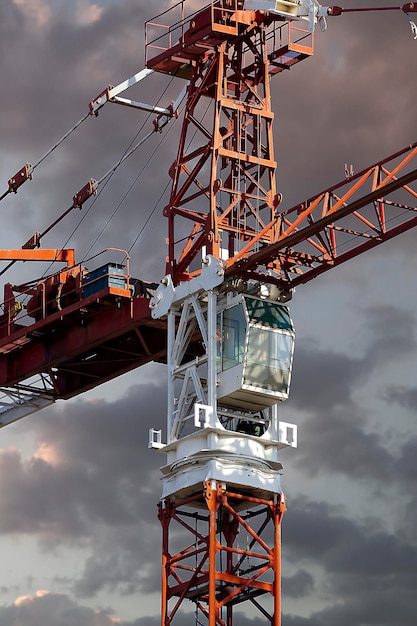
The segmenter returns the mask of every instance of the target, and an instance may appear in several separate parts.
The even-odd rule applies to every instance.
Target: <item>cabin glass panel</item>
[[[288,307],[282,304],[245,295],[235,304],[219,312],[217,318],[217,397],[221,405],[225,407],[252,412],[261,410],[287,398],[289,393],[294,344],[294,331]]]
[[[249,321],[260,325],[283,330],[294,331],[288,308],[286,306],[280,305],[274,302],[249,297],[245,297],[245,303],[248,313]]]
[[[242,302],[237,305],[223,311],[223,313],[218,315],[217,340],[218,349],[217,356],[217,368],[218,372],[227,370],[243,362],[245,350],[247,323]]]
[[[293,337],[288,334],[283,334],[278,331],[252,325],[249,329],[248,347],[244,370],[244,385],[282,394],[288,396],[293,347]]]

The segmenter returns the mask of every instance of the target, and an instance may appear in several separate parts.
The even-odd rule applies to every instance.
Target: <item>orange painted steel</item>
[[[238,488],[228,489],[222,482],[208,480],[198,493],[186,498],[167,499],[160,503],[158,516],[162,526],[163,543],[162,554],[162,626],[181,624],[184,617],[180,609],[185,600],[194,602],[199,624],[210,626],[232,626],[239,611],[264,616],[272,626],[281,626],[280,562],[281,558],[281,523],[285,508],[284,495],[272,493],[259,497],[240,492]],[[175,551],[171,549],[170,537],[174,537]]]
[[[417,226],[417,187],[410,184],[417,179],[417,143],[415,143],[299,204],[276,214],[276,240],[267,244],[257,252],[243,248],[235,258],[226,261],[226,274],[276,283],[287,289],[309,281],[324,272],[412,228]]]
[[[173,179],[169,203],[163,212],[168,219],[168,246],[167,271],[177,283],[191,278],[200,272],[201,262],[197,259],[207,253],[219,258],[227,257],[232,265],[243,247],[252,253],[265,243],[273,243],[277,238],[276,213],[281,197],[277,192],[275,180],[276,164],[274,154],[272,126],[274,115],[271,109],[270,76],[286,69],[313,54],[312,37],[306,30],[268,16],[263,12],[242,11],[239,0],[215,2],[199,13],[174,25],[167,40],[173,46],[164,48],[159,37],[148,44],[157,48],[156,56],[148,60],[148,67],[161,72],[186,74],[190,79],[178,154],[169,174]],[[179,37],[178,43],[172,44],[176,30]]]
[[[27,261],[50,261],[65,262],[69,268],[75,265],[75,254],[73,249],[36,249],[32,250],[28,249],[6,250],[2,249],[0,252],[0,260]]]

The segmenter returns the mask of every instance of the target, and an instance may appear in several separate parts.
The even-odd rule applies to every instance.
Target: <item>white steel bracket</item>
[[[189,82],[186,83],[177,99],[167,108],[152,105],[121,97],[119,95],[131,87],[137,84],[155,72],[154,70],[146,68],[114,87],[109,86],[95,98],[91,101],[89,106],[91,115],[97,116],[100,109],[108,102],[114,103],[144,111],[150,113],[154,113],[159,116],[155,122],[155,130],[161,130],[172,117],[177,117],[179,107],[186,94]]]
[[[184,282],[174,287],[171,276],[167,275],[162,281],[150,302],[151,311],[151,315],[155,320],[167,315],[172,305],[180,303],[189,297],[200,292],[206,292],[222,284],[224,277],[224,268],[221,260],[209,255],[203,260],[201,275],[200,274],[188,282]]]

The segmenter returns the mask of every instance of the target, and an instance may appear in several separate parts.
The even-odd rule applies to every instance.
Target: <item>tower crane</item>
[[[289,396],[295,333],[287,302],[291,299],[294,288],[417,225],[417,141],[357,173],[348,171],[345,179],[289,208],[276,187],[270,79],[314,55],[314,26],[326,27],[326,18],[353,10],[322,6],[315,0],[213,0],[205,7],[188,15],[183,1],[146,23],[146,69],[115,88],[108,88],[91,102],[89,114],[96,114],[107,101],[156,112],[155,130],[160,130],[186,100],[177,155],[169,173],[172,180],[169,202],[163,211],[168,223],[166,274],[159,285],[131,277],[128,254],[120,264],[107,263],[92,271],[76,263],[73,250],[42,250],[38,233],[19,250],[0,250],[1,261],[46,260],[66,263],[66,268],[25,285],[6,284],[0,320],[0,386],[8,399],[0,413],[2,427],[59,399],[68,399],[150,361],[166,363],[168,371],[168,410],[166,430],[151,428],[148,446],[166,454],[158,516],[162,527],[162,626],[180,623],[182,604],[193,602],[200,622],[212,626],[234,626],[235,612],[247,606],[268,624],[280,625],[280,531],[286,503],[281,484],[280,449],[297,446],[297,426],[280,420],[277,406]],[[122,98],[119,94],[156,71],[188,81],[176,102],[168,108],[156,108]],[[100,181],[91,181],[76,194],[69,210],[79,207],[93,195]],[[34,172],[28,163],[10,181],[5,195],[16,191]],[[417,10],[416,2],[388,9],[402,11],[410,18]]]

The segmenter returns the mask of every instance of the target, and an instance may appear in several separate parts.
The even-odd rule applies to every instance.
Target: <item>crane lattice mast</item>
[[[280,484],[281,465],[277,452],[283,447],[297,445],[297,426],[278,421],[277,404],[288,396],[292,362],[294,331],[287,307],[262,296],[259,281],[250,287],[244,281],[225,281],[224,262],[234,263],[243,252],[252,254],[278,240],[277,213],[281,198],[276,188],[270,85],[270,77],[313,55],[313,36],[306,26],[285,19],[294,7],[285,2],[286,15],[273,16],[263,11],[245,10],[242,1],[213,2],[195,15],[181,20],[168,28],[154,20],[147,25],[155,37],[147,40],[148,68],[186,78],[190,81],[177,157],[170,171],[172,183],[169,203],[163,212],[168,219],[167,275],[151,302],[153,318],[168,317],[168,405],[167,444],[162,443],[160,431],[152,431],[150,445],[161,449],[169,459],[163,471],[163,493],[159,513],[163,531],[162,562],[162,625],[169,626],[180,620],[182,603],[194,602],[199,622],[213,626],[233,626],[239,611],[254,609],[260,619],[277,626],[281,621],[280,578],[280,528],[286,502]],[[198,351],[190,355],[189,345],[197,337]],[[182,530],[182,544],[178,545],[178,530]],[[172,549],[173,537],[178,548]]]

